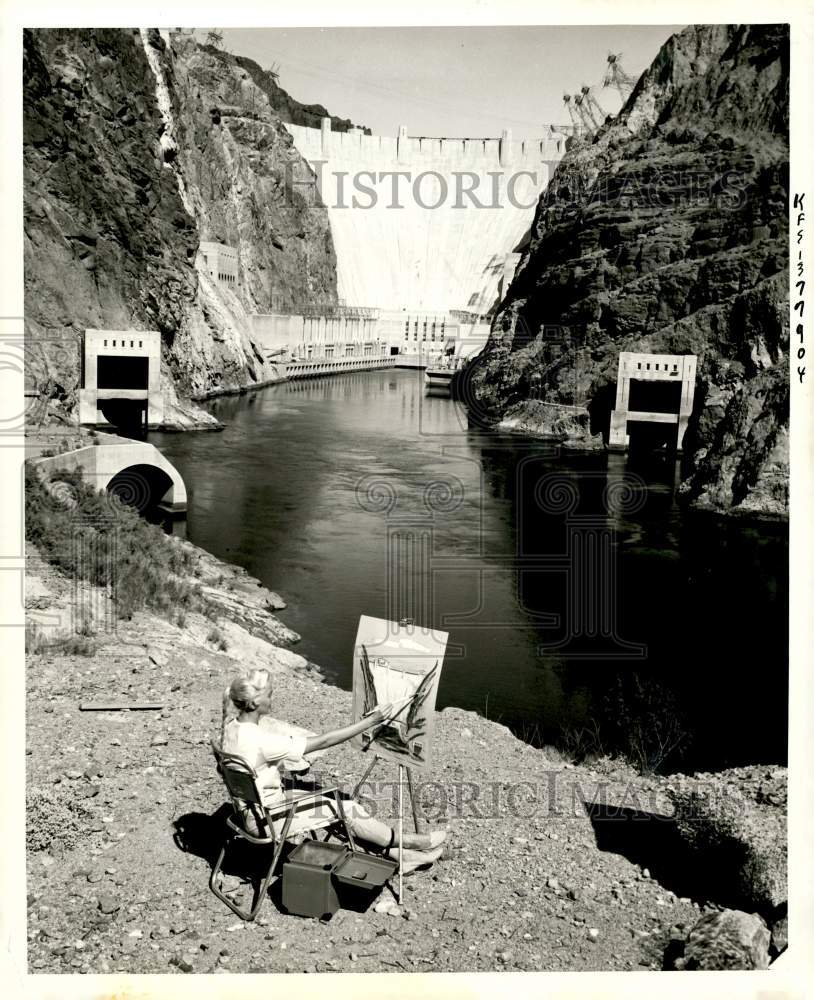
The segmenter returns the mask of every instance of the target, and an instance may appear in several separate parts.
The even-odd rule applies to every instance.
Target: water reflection
[[[550,741],[591,742],[610,750],[640,741],[671,743],[670,719],[681,727],[682,740],[661,766],[713,766],[785,759],[786,694],[787,544],[783,528],[750,529],[680,510],[676,497],[678,467],[669,455],[561,455],[552,445],[468,429],[464,408],[446,395],[425,393],[421,372],[387,370],[299,381],[215,402],[211,409],[227,426],[222,435],[149,435],[185,478],[189,495],[188,538],[244,566],[290,602],[284,620],[304,636],[300,649],[341,685],[350,686],[353,642],[359,614],[411,618],[450,632],[449,652],[439,689],[439,706],[454,704],[499,718],[524,735]]]

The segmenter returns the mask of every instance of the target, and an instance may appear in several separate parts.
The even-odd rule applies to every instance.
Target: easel
[[[398,902],[401,906],[403,896],[404,808],[403,798],[405,770],[416,832],[423,833],[413,782],[412,766],[400,762],[397,755],[392,755],[388,750],[387,759],[392,760],[394,756],[398,765],[398,835],[399,839],[398,860]],[[361,616],[355,649],[362,643],[362,632],[363,626],[369,631],[372,625],[377,627],[383,626],[389,636],[395,622]],[[374,740],[362,746],[363,752],[373,750],[373,758],[353,792],[353,797],[356,798],[362,785],[367,781],[377,761],[383,754],[377,753]],[[439,663],[442,659],[448,636],[447,633],[440,633],[444,638],[439,647],[437,638],[428,646],[425,656],[430,657],[437,657],[434,671],[438,668]],[[391,722],[406,709],[408,705],[412,705],[416,691],[388,721]],[[376,698],[375,685],[371,677],[366,681],[368,698]],[[412,618],[400,617],[397,623],[398,629],[415,625]],[[357,674],[355,670],[354,675],[354,700],[357,693]],[[366,665],[367,656],[362,645]],[[373,706],[366,704],[367,709]],[[397,659],[400,654],[395,652]]]
[[[420,817],[413,784],[412,770],[408,765],[398,764],[398,805],[399,859],[398,872],[399,876],[398,885],[398,904],[401,905],[403,892],[403,840],[404,826],[403,795],[404,773],[406,771],[408,787],[416,833],[422,832],[423,823]],[[352,797],[355,801],[360,789],[368,779],[378,761],[383,758],[374,752],[374,756],[360,780],[353,790]]]

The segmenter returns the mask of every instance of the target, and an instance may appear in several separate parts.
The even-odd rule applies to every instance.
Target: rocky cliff
[[[682,493],[698,505],[724,511],[782,515],[787,509],[788,487],[788,30],[783,25],[693,26],[668,39],[618,115],[592,136],[574,141],[540,200],[530,239],[514,281],[498,311],[490,339],[467,388],[473,415],[520,430],[557,434],[578,447],[601,448],[607,436],[619,351],[694,353],[699,357],[694,413],[686,438]]]
[[[27,376],[45,400],[39,419],[73,421],[80,375],[81,333],[86,327],[156,329],[162,334],[162,366],[169,425],[192,426],[212,420],[189,401],[216,392],[241,390],[277,379],[281,373],[250,338],[247,313],[268,311],[281,296],[290,307],[336,300],[335,256],[325,210],[313,202],[310,172],[281,123],[295,103],[257,65],[197,44],[189,34],[148,30],[58,30],[26,31],[24,45],[25,285]],[[239,283],[229,288],[211,279],[197,250],[202,239],[225,243],[239,250]]]

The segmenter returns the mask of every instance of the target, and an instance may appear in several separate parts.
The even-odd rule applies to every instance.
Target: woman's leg
[[[362,839],[381,847],[399,847],[399,832],[389,824],[370,816],[361,804],[351,799],[343,799],[343,806],[347,821],[352,833]],[[434,850],[442,844],[446,837],[446,831],[435,831],[427,834],[405,833],[403,839],[403,847],[410,850],[423,851]]]
[[[342,804],[345,817],[352,834],[362,840],[380,847],[388,848],[400,846],[398,831],[389,824],[371,816],[361,804],[348,797],[342,797]],[[314,828],[313,819],[329,819],[338,818],[335,803],[331,796],[326,796],[315,801],[311,801],[296,811],[288,833],[289,837]],[[427,834],[405,833],[403,840],[403,849],[415,851],[434,851],[442,845],[446,837],[446,830],[437,830]],[[279,817],[274,820],[275,831],[280,836],[283,826],[283,818]]]

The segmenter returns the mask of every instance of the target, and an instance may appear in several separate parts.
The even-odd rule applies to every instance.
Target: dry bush
[[[81,802],[70,799],[53,790],[47,790],[37,787],[32,787],[27,790],[26,799],[26,847],[31,852],[46,851],[50,854],[58,854],[71,849],[87,836],[87,823],[92,814]]]

